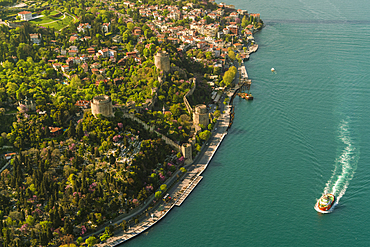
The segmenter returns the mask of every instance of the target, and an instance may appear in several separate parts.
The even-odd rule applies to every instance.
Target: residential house
[[[81,62],[85,62],[89,60],[89,59],[88,55],[84,54],[79,57],[81,61]]]
[[[233,12],[230,14],[231,15],[229,16],[235,20],[237,18],[239,18],[239,13],[235,12]]]
[[[227,29],[231,32],[230,33],[237,35],[239,34],[239,27],[236,25],[230,25],[228,27],[227,25]]]
[[[110,58],[112,57],[117,58],[117,51],[112,49],[109,49],[108,53]]]
[[[140,36],[142,34],[142,30],[138,27],[135,27],[133,30],[133,34],[136,36]]]
[[[63,55],[59,55],[58,57],[57,55],[57,60],[60,62],[64,61],[63,62],[67,59],[67,57]]]
[[[103,56],[101,57],[105,58],[109,57],[109,52],[108,48],[104,48],[104,49],[99,50],[97,54],[97,56]]]
[[[253,17],[255,22],[260,22],[260,14],[256,13],[258,14],[251,14],[249,15]]]
[[[77,106],[81,108],[86,108],[84,109],[90,108],[90,101],[86,100],[79,100],[74,104]]]
[[[73,45],[69,47],[70,50],[74,50],[78,51],[79,50],[77,46]]]
[[[29,34],[30,36],[30,40],[32,44],[38,44],[38,46],[41,42],[41,34],[36,33],[34,34]]]
[[[93,48],[87,48],[87,52],[90,54],[95,54],[95,49]]]
[[[75,43],[73,42],[78,41],[78,37],[76,36],[71,36],[69,40],[70,43]]]
[[[105,74],[106,72],[106,68],[100,68],[99,71],[100,74]]]
[[[69,50],[68,54],[70,55],[68,56],[76,56],[78,52],[78,50]]]
[[[116,43],[121,43],[123,39],[123,37],[119,35],[114,35],[116,36],[112,37],[112,41]]]
[[[87,73],[89,68],[87,63],[83,63],[81,66],[81,67],[85,73]]]
[[[74,59],[74,57],[69,57],[66,61],[67,65],[70,67],[71,67],[75,64]]]
[[[88,30],[86,29],[91,29],[91,25],[88,23],[80,23],[78,27],[77,28],[78,32],[82,32],[84,33]]]
[[[4,155],[4,156],[6,160],[10,160],[12,157],[16,155],[16,153],[8,153]]]
[[[237,50],[242,50],[243,46],[243,45],[239,43],[235,43],[234,46]]]
[[[90,68],[94,69],[98,69],[101,68],[101,64],[96,62],[92,64],[91,63]]]
[[[99,69],[93,68],[92,67],[91,71],[93,74],[97,75],[101,74],[99,72]]]
[[[49,131],[51,136],[54,137],[60,135],[62,132],[62,128],[58,127],[49,127]]]
[[[101,28],[103,33],[108,33],[110,30],[110,22],[108,23],[103,23]]]
[[[135,51],[131,52],[126,52],[126,56],[128,57],[132,57],[135,58],[137,56],[137,52]]]
[[[62,71],[66,73],[67,72],[69,72],[69,66],[68,65],[64,65],[61,67]]]
[[[209,17],[213,19],[217,19],[217,14],[213,12],[212,12],[208,14]]]
[[[54,63],[53,66],[54,69],[58,71],[58,69],[60,69],[62,65],[63,64],[58,63]]]

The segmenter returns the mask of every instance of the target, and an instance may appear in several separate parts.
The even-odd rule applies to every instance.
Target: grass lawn
[[[53,28],[56,30],[58,30],[68,25],[73,18],[67,15],[66,16],[64,19],[60,19],[64,16],[56,17],[44,17],[30,21],[34,24],[37,25],[41,25],[45,27]],[[57,21],[49,24],[45,24],[43,23],[48,23],[53,21]]]
[[[28,22],[34,23],[32,24],[38,25],[51,22],[57,20],[58,20],[62,17],[54,17],[48,16],[50,17],[45,16],[43,17],[39,17],[41,18],[34,19]]]

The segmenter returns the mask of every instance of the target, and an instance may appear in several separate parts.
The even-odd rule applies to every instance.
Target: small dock
[[[187,188],[186,190],[182,195],[177,201],[175,204],[177,206],[181,206],[181,205],[183,202],[193,190],[198,184],[202,179],[204,177],[200,176],[197,176],[193,181]]]

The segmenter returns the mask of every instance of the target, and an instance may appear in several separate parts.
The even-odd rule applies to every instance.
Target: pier
[[[245,67],[245,65],[241,66],[240,69],[241,79],[245,79],[244,80],[248,79],[248,76],[247,71]]]

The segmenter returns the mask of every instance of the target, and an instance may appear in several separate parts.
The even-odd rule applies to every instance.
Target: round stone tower
[[[170,61],[168,53],[165,51],[160,50],[154,55],[154,59],[155,65],[159,70],[163,70],[166,74],[167,73],[170,71]]]
[[[199,124],[205,125],[206,129],[209,123],[209,115],[207,112],[207,106],[202,104],[195,106],[195,110],[193,113],[193,124],[195,127],[196,131],[200,130]]]
[[[113,115],[113,111],[112,102],[110,97],[106,95],[100,95],[94,97],[92,102],[91,103],[92,114],[95,116],[98,114],[101,114],[106,117],[112,117]]]

